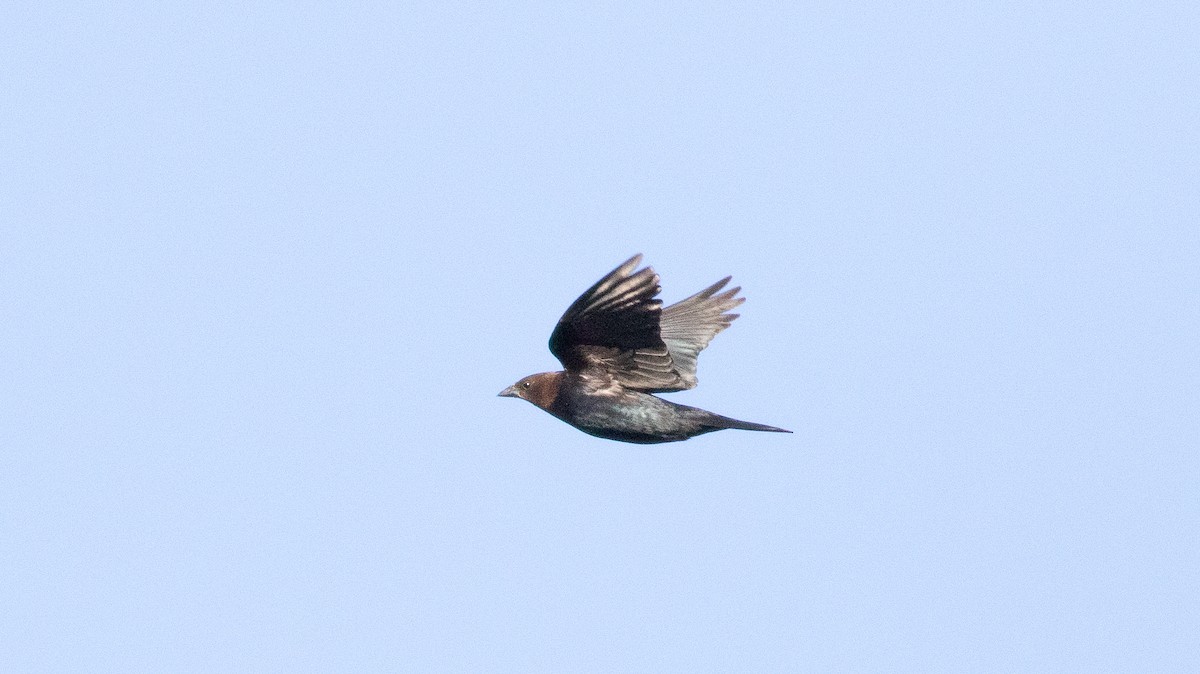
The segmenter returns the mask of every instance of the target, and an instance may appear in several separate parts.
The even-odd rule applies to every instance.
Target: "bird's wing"
[[[662,310],[660,321],[660,335],[667,347],[681,384],[677,391],[697,386],[696,365],[697,354],[706,347],[716,334],[728,327],[738,314],[724,313],[743,303],[745,299],[736,297],[740,287],[719,292],[732,278],[727,277],[692,296]]]
[[[550,337],[549,348],[568,371],[600,370],[626,388],[650,392],[676,391],[687,388],[660,330],[660,320],[664,314],[661,303],[656,297],[660,291],[658,275],[649,267],[634,272],[643,257],[639,253],[619,266],[582,294],[564,313]]]

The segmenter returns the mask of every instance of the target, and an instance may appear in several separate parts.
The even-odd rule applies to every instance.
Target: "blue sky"
[[[11,671],[1196,671],[1200,614],[1200,421],[1200,164],[1200,14],[1193,3],[1022,3],[987,4],[399,4],[27,3],[0,9],[0,313],[0,540],[0,669]],[[557,367],[545,344],[557,317],[588,284],[637,251],[661,274],[664,300],[675,301],[730,273],[744,288],[743,316],[700,357],[700,387],[670,399],[796,431],[789,436],[728,431],[652,448],[597,440],[497,391],[524,375]]]

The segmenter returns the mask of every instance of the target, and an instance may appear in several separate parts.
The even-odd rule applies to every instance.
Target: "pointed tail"
[[[792,431],[767,425],[757,423],[738,420],[717,415],[713,415],[718,417],[719,428],[724,428],[755,431],[792,433]]]

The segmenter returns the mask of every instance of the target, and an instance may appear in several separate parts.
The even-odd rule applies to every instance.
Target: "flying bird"
[[[690,297],[665,308],[656,297],[661,290],[658,276],[650,266],[635,272],[643,257],[639,254],[627,260],[582,294],[563,314],[549,339],[549,347],[565,370],[528,375],[498,395],[524,399],[583,432],[605,439],[644,444],[679,441],[714,431],[729,429],[791,433],[785,429],[733,419],[694,407],[673,403],[652,394],[685,390],[697,386],[696,358],[716,334],[728,327],[738,314],[725,313],[745,301],[737,296],[740,286],[722,291],[732,277],[727,277]]]

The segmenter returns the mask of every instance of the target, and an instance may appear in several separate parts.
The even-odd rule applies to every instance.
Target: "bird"
[[[684,300],[663,309],[658,274],[649,266],[637,270],[643,256],[637,253],[599,280],[569,306],[550,335],[549,348],[565,369],[526,376],[497,395],[525,400],[583,432],[604,439],[641,444],[683,441],[698,435],[725,429],[792,433],[782,428],[734,419],[691,406],[674,403],[653,394],[693,389],[698,383],[696,376],[697,355],[739,315],[728,312],[745,301],[737,296],[741,287],[722,290],[732,279],[728,276]]]

